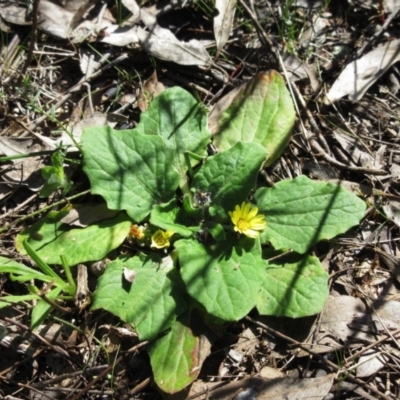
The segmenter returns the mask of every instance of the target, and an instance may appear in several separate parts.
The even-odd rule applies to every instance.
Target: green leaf
[[[211,224],[208,228],[208,230],[212,237],[217,241],[225,241],[226,239],[226,234],[224,229],[222,225],[220,224]]]
[[[295,112],[292,100],[284,81],[277,71],[271,71],[267,73],[260,72],[248,83],[241,88],[228,108],[220,116],[214,137],[214,145],[221,151],[227,150],[240,141],[259,143],[264,146],[267,151],[267,165],[272,164],[283,152],[290,138],[290,133],[295,121]]]
[[[185,239],[177,241],[174,245],[178,251],[182,277],[189,294],[206,308],[207,312],[227,321],[235,321],[245,316],[254,307],[264,276],[266,265],[260,254],[259,242],[250,239],[244,238],[233,247],[232,243],[232,236],[226,242],[218,242],[214,248],[207,248],[195,240]]]
[[[126,260],[116,260],[108,265],[103,275],[99,278],[97,288],[93,295],[93,304],[92,309],[102,308],[117,316],[134,327],[142,340],[151,340],[161,332],[169,328],[178,315],[182,314],[186,308],[186,304],[182,297],[184,289],[177,271],[170,256],[162,260],[158,256],[151,255],[146,258],[137,256]],[[124,278],[124,268],[135,271],[135,277],[132,284]]]
[[[25,250],[30,257],[44,274],[49,276],[53,278],[55,282],[62,285],[66,285],[66,284],[58,274],[50,267],[46,264],[32,247],[29,243],[27,239],[26,238],[23,242],[23,247],[24,245]]]
[[[140,121],[136,130],[144,134],[151,135],[158,135],[163,137],[166,143],[170,145],[174,150],[174,167],[179,173],[181,177],[181,182],[186,180],[187,167],[184,156],[184,151],[189,151],[204,157],[207,155],[206,148],[211,139],[211,135],[207,128],[207,114],[203,113],[202,104],[198,103],[192,95],[180,87],[174,87],[164,91],[151,102],[148,110],[141,114]],[[195,159],[191,159],[191,166],[197,165],[199,161]]]
[[[42,168],[42,176],[46,181],[44,185],[40,191],[39,197],[43,198],[48,197],[53,193],[59,188],[63,189],[62,193],[65,195],[70,189],[72,185],[65,173],[63,165],[64,157],[60,152],[55,152],[52,156],[52,166],[49,166]]]
[[[227,211],[233,211],[236,205],[247,199],[250,192],[255,186],[258,173],[266,154],[264,149],[260,144],[239,142],[230,149],[208,158],[204,164],[195,175],[191,186],[193,190],[205,193],[210,193],[211,197],[211,201],[210,214],[218,217],[223,220],[228,218]]]
[[[303,254],[312,246],[319,241],[329,239],[345,232],[350,228],[358,224],[364,213],[366,207],[363,201],[351,193],[339,186],[329,183],[313,181],[305,176],[301,176],[291,180],[285,180],[278,183],[271,188],[261,188],[255,193],[255,198],[261,213],[266,214],[267,226],[263,237],[270,241],[274,249],[292,249],[296,252]]]
[[[71,266],[88,261],[96,261],[102,259],[112,250],[118,247],[126,238],[130,230],[131,222],[125,213],[119,213],[116,217],[102,221],[98,223],[85,228],[72,229],[67,225],[61,223],[61,219],[65,216],[65,212],[51,213],[34,224],[25,230],[17,236],[16,243],[17,250],[22,254],[27,254],[23,246],[23,241],[27,238],[29,243],[43,261],[49,264],[61,264],[60,256],[65,255],[68,265]]]
[[[266,277],[257,301],[257,308],[260,314],[265,315],[283,316],[297,318],[316,314],[321,311],[329,294],[328,287],[328,280],[329,276],[325,271],[317,258],[312,256],[303,256],[296,254],[291,254],[271,263],[266,271]]]
[[[38,328],[52,309],[52,306],[47,302],[43,299],[41,297],[36,306],[33,308],[31,316],[31,328],[35,330]],[[55,288],[45,295],[47,298],[55,302],[61,291],[61,288]]]
[[[179,208],[175,199],[172,199],[169,203],[158,205],[154,207],[151,213],[150,219],[150,223],[165,230],[171,230],[175,233],[179,234],[183,237],[189,237],[193,235],[199,229],[199,225],[191,227],[192,223],[189,218],[186,212],[180,206]]]
[[[172,198],[179,184],[180,177],[177,171],[173,168],[174,158],[174,151],[171,147],[166,145],[161,137],[141,134],[136,130],[114,130],[107,127],[86,128],[82,136],[82,145],[84,160],[84,169],[90,180],[93,194],[99,194],[105,199],[109,208],[119,210],[123,209],[138,223],[146,218],[155,204],[167,202]]]
[[[4,308],[12,304],[13,303],[18,303],[26,301],[37,300],[41,298],[37,295],[33,294],[29,294],[27,295],[7,296],[2,296],[0,299],[0,309]]]
[[[54,279],[52,276],[48,276],[39,271],[7,258],[0,256],[0,273],[7,273],[12,274],[11,280],[24,282],[28,281],[32,279],[36,279],[40,280],[44,282],[49,282]]]
[[[148,349],[155,382],[165,393],[175,393],[182,390],[196,379],[200,371],[199,359],[198,355],[200,350],[199,338],[195,336],[189,327],[190,313],[186,312],[173,323],[169,332],[155,341],[149,344]]]

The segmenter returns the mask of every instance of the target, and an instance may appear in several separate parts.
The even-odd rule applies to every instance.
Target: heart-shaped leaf
[[[186,285],[188,293],[205,307],[208,313],[228,321],[235,321],[245,316],[254,306],[263,281],[266,264],[260,255],[259,242],[251,239],[243,238],[238,246],[232,246],[232,235],[227,241],[218,243],[214,248],[207,247],[195,240],[187,239],[179,240],[174,244],[178,251],[182,277]]]
[[[150,340],[171,326],[178,315],[182,314],[186,308],[186,304],[182,296],[184,290],[181,280],[170,256],[162,260],[158,257],[153,255],[148,257],[138,256],[125,260],[116,260],[108,265],[103,275],[99,278],[97,288],[93,295],[93,304],[92,309],[102,308],[116,315],[134,327],[142,340]],[[134,277],[132,281],[125,279],[124,268],[134,272]]]
[[[82,138],[82,146],[84,158],[84,169],[90,180],[93,193],[101,195],[106,201],[109,209],[124,210],[137,222],[141,222],[150,212],[154,204],[168,202],[173,196],[179,184],[179,173],[172,168],[175,156],[174,150],[165,144],[163,139],[159,136],[144,135],[134,130],[123,130],[117,131],[107,127],[97,128],[85,129]]]
[[[358,224],[365,212],[365,203],[356,196],[339,186],[329,183],[313,181],[305,176],[301,176],[291,180],[285,180],[278,183],[271,188],[260,188],[255,195],[256,201],[262,213],[266,215],[267,227],[262,237],[266,241],[270,241],[275,249],[292,249],[296,252],[304,254],[311,246],[322,240],[332,238]]]
[[[279,259],[268,265],[266,272],[266,278],[262,286],[257,302],[257,308],[260,314],[264,315],[285,316],[293,318],[298,318],[316,314],[321,311],[329,294],[328,287],[328,275],[316,257],[293,254]]]
[[[192,190],[199,192],[209,193],[211,198],[211,203],[210,212],[213,216],[217,216],[222,220],[227,218],[228,211],[233,211],[235,205],[239,204],[247,198],[250,192],[254,187],[262,163],[265,159],[265,150],[261,145],[254,143],[250,143],[238,142],[230,149],[208,158],[204,164],[195,175],[192,184]]]
[[[186,173],[188,168],[185,159],[184,153],[189,151],[203,157],[207,156],[206,148],[211,139],[211,135],[207,128],[207,110],[204,112],[204,106],[196,101],[192,95],[180,87],[174,87],[164,91],[151,102],[148,110],[141,115],[140,122],[135,130],[147,135],[158,135],[164,138],[165,142],[174,150],[174,157],[173,168],[178,171],[181,177],[181,182],[186,182]],[[191,166],[196,165],[200,160],[191,157]]]
[[[85,228],[70,229],[69,225],[61,224],[61,220],[69,211],[60,211],[62,212],[50,213],[45,217],[41,219],[18,235],[16,241],[17,250],[22,254],[26,254],[23,244],[23,240],[27,239],[29,243],[43,261],[49,264],[61,264],[60,256],[65,255],[68,266],[72,266],[87,261],[96,261],[102,259],[112,250],[118,247],[126,238],[130,230],[131,222],[125,213],[119,213],[116,217],[102,221]]]

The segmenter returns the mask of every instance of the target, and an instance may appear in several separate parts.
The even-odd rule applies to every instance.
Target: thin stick
[[[14,213],[25,206],[25,205],[29,203],[33,200],[39,195],[36,193],[20,204],[11,210],[0,216],[0,220],[4,219],[6,217]]]
[[[4,320],[8,322],[17,326],[25,331],[29,332],[32,335],[37,339],[58,353],[68,358],[69,359],[71,359],[70,354],[69,356],[68,352],[61,348],[62,347],[52,345],[51,343],[41,336],[26,326],[12,318],[5,317]]]
[[[22,81],[31,62],[33,58],[34,47],[35,47],[37,39],[38,16],[38,12],[39,2],[41,0],[34,0],[33,2],[32,17],[32,25],[31,38],[30,45],[26,60],[20,74],[18,81],[18,85],[21,85]]]
[[[365,44],[361,47],[357,53],[357,58],[358,58],[363,54],[367,47],[369,47],[373,42],[375,40],[386,30],[389,25],[398,14],[400,11],[400,7],[397,7],[387,18],[382,27],[366,40]]]
[[[0,229],[0,233],[9,230],[11,227],[16,225],[23,221],[41,213],[45,212],[53,208],[63,204],[68,203],[72,200],[83,196],[90,193],[90,189],[85,191],[69,197],[54,203],[39,210],[31,213],[25,216],[18,219],[8,226],[4,227]],[[25,201],[23,205],[18,206],[18,208],[12,210],[12,211],[2,215],[0,218],[1,221],[3,219],[10,214],[14,213],[17,209],[19,209],[24,206],[27,202],[32,200],[38,194],[35,194],[35,195],[26,201]]]

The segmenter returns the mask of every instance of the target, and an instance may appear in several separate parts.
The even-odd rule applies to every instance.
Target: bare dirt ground
[[[66,155],[66,173],[74,185],[65,196],[59,189],[48,197],[38,196],[44,181],[40,170],[51,163],[51,152],[60,145],[59,137],[68,127],[78,135],[85,127],[110,125],[117,129],[134,128],[150,97],[163,87],[182,86],[211,108],[225,93],[263,71],[278,70],[284,77],[296,103],[297,117],[290,144],[281,158],[262,175],[269,185],[304,174],[316,180],[340,182],[367,202],[368,209],[360,225],[341,237],[321,243],[312,249],[330,275],[330,296],[321,315],[297,319],[258,316],[255,312],[219,332],[197,379],[187,391],[164,397],[197,399],[292,398],[395,399],[400,397],[400,305],[399,301],[400,261],[399,247],[400,173],[399,72],[395,64],[400,60],[400,1],[317,0],[257,1],[237,0],[232,24],[222,29],[217,50],[214,17],[219,14],[213,1],[141,2],[140,8],[156,18],[159,35],[149,35],[149,22],[135,17],[133,2],[107,1],[47,1],[22,3],[1,0],[0,5],[1,38],[0,91],[0,209],[1,232],[0,255],[19,261],[26,261],[15,249],[15,236],[47,211],[90,198],[88,179],[82,171],[79,151]],[[36,332],[30,329],[30,301],[0,308],[0,399],[163,399],[154,382],[145,343],[138,342],[131,328],[106,312],[62,303]],[[195,38],[213,59],[208,66],[200,49],[177,48],[175,42],[156,46],[168,31],[181,43]],[[27,294],[26,285],[11,280],[6,273],[0,276],[1,296]],[[89,273],[89,289],[96,287],[96,274]],[[39,153],[27,158],[11,158],[26,153]],[[120,33],[113,26],[129,27]],[[117,251],[125,252],[129,242]]]

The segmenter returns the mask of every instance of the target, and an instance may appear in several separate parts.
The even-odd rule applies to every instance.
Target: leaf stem
[[[186,164],[188,169],[189,177],[192,178],[194,174],[194,172],[190,162],[190,158],[189,157],[191,152],[187,151],[185,151],[184,154]]]
[[[77,287],[72,275],[70,266],[67,263],[67,261],[65,255],[61,255],[60,258],[61,258],[61,262],[65,272],[66,276],[67,279],[70,285],[73,289],[73,293],[71,294],[75,294],[77,289]]]
[[[27,239],[23,240],[23,245],[25,249],[28,254],[44,274],[51,277],[55,279],[55,281],[59,286],[65,290],[67,285],[66,284],[60,276],[44,262],[34,249],[32,248]]]

